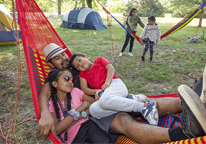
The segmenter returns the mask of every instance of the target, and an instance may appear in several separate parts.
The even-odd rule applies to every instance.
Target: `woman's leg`
[[[130,41],[130,45],[129,52],[131,53],[133,48],[134,40],[134,36],[133,38],[130,34],[131,38]],[[135,33],[137,32],[132,32]]]
[[[129,33],[127,32],[126,31],[125,39],[121,52],[123,53],[128,44],[129,40],[131,37]]]

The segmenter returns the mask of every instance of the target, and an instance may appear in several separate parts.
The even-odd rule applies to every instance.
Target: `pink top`
[[[101,57],[99,57],[95,60],[91,70],[84,71],[80,72],[80,75],[79,73],[78,77],[82,77],[82,78],[86,79],[86,80],[91,87],[91,88],[96,89],[102,89],[102,85],[105,83],[107,75],[107,71],[106,67],[108,63],[109,64],[111,63],[104,58],[100,56]],[[118,78],[116,74],[114,74],[113,79],[114,79]]]
[[[80,90],[77,88],[73,88],[73,90],[71,92],[71,98],[72,96],[71,103],[71,109],[75,109],[79,107],[83,102],[82,101],[82,97],[84,93]],[[72,126],[68,131],[68,144],[72,143],[72,142],[74,139],[79,130],[80,127],[82,123],[86,122],[88,119],[89,118],[85,119],[83,117],[83,119],[76,121],[75,125]],[[50,97],[49,104],[49,109],[51,113],[52,111],[55,115],[55,109],[54,109],[52,100]],[[58,103],[57,103],[59,107],[60,117],[62,121],[63,118],[63,114],[60,107]],[[65,132],[62,132],[61,135],[60,135],[63,140],[64,138],[64,136]],[[64,106],[64,102],[62,102],[63,107]]]

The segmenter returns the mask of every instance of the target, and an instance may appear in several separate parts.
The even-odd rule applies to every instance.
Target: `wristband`
[[[86,120],[87,116],[87,113],[85,111],[81,111],[82,118],[83,116]]]
[[[73,116],[74,120],[78,120],[79,116],[80,118],[80,113],[76,111],[74,110],[76,109],[71,109],[69,112],[70,115]]]

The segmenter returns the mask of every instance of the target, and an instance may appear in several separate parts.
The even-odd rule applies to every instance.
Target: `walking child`
[[[112,141],[111,140],[107,134],[103,131],[92,121],[88,119],[90,102],[94,102],[93,98],[85,94],[80,90],[77,88],[73,88],[75,81],[75,80],[72,76],[71,72],[67,69],[58,69],[52,73],[50,78],[49,83],[51,90],[51,97],[49,101],[49,109],[55,122],[55,126],[56,132],[62,142],[70,144],[71,143],[109,143]]]
[[[95,95],[95,100],[98,100],[93,103],[90,107],[89,111],[92,116],[98,119],[108,116],[121,111],[130,112],[140,112],[149,123],[153,125],[157,125],[158,121],[158,113],[155,101],[149,101],[147,104],[148,99],[145,95],[143,102],[137,99],[135,100],[132,96],[127,99],[128,91],[125,85],[119,77],[115,74],[115,70],[112,65],[112,64],[102,57],[98,57],[93,63],[89,61],[89,58],[83,55],[79,54],[74,54],[70,59],[70,66],[75,69],[80,71],[79,78],[80,76],[80,84],[82,91],[89,95]],[[99,98],[99,93],[104,90],[103,94]],[[87,83],[91,86],[92,89],[88,88]]]
[[[153,59],[153,48],[154,44],[159,44],[160,40],[160,36],[161,34],[160,29],[158,25],[155,21],[155,17],[153,16],[149,16],[148,19],[148,23],[144,28],[140,36],[140,43],[144,43],[142,41],[143,38],[145,41],[145,47],[143,51],[143,55],[141,57],[143,62],[144,60],[145,62],[145,55],[149,47],[150,49],[150,61],[148,62],[153,62],[152,57]]]

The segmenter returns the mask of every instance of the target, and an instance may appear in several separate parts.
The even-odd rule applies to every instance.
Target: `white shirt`
[[[160,42],[160,36],[161,34],[160,29],[158,25],[158,24],[155,23],[152,25],[147,24],[144,28],[140,36],[142,38],[149,38],[150,41],[152,41],[157,44]]]

